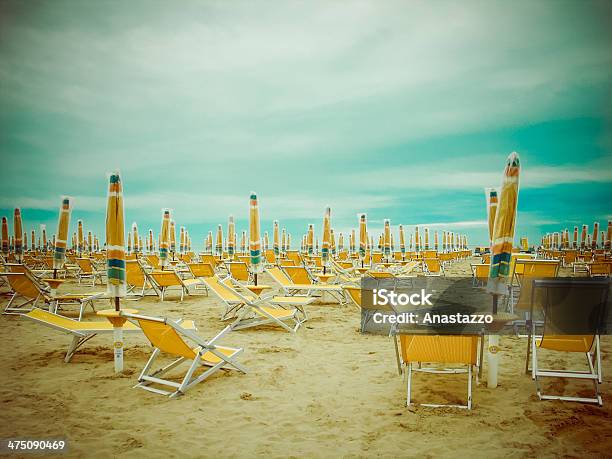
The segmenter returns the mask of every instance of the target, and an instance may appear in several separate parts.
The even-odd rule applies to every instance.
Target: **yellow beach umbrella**
[[[517,213],[517,207],[519,187],[520,160],[518,154],[514,152],[508,156],[503,176],[499,201],[493,229],[491,261],[487,286],[487,291],[493,295],[493,314],[497,313],[498,296],[508,292],[507,285],[511,275],[510,268]],[[497,386],[497,378],[499,335],[490,335],[488,352],[489,362],[489,372],[488,385],[491,389]]]
[[[186,242],[185,237],[185,228],[181,225],[179,232],[179,253],[181,254],[185,252],[185,246]]]
[[[383,247],[383,253],[388,262],[391,255],[391,237],[390,220],[385,218],[384,222],[384,226]]]
[[[417,225],[415,228],[415,250],[418,252],[420,252],[421,248],[421,244],[419,231],[419,227]]]
[[[175,222],[172,218],[170,221],[169,232],[169,249],[172,254],[172,258],[174,259],[176,250],[176,227]]]
[[[216,242],[215,247],[216,255],[221,259],[223,255],[223,234],[222,225],[218,223],[216,238]]]
[[[286,230],[286,228],[283,228],[281,232],[281,254],[284,254],[287,250],[288,240],[288,236]]]
[[[79,257],[80,255],[81,257],[84,250],[84,240],[83,225],[82,220],[78,220],[77,223],[77,237],[78,249]]]
[[[36,243],[35,230],[32,230],[31,233],[31,250],[34,251],[36,250]]]
[[[588,226],[585,224],[584,223],[582,227],[581,238],[581,250],[584,250],[586,247],[586,243],[588,230]]]
[[[351,229],[349,244],[349,249],[351,254],[354,254],[356,249],[356,234],[355,229]]]
[[[162,209],[162,217],[161,228],[159,236],[159,252],[160,264],[162,271],[168,264],[169,253],[170,247],[170,209]]]
[[[330,228],[330,250],[331,256],[333,259],[336,253],[336,244],[335,233],[333,228]]]
[[[424,230],[424,250],[429,250],[429,230],[430,229],[426,228]]]
[[[359,216],[359,258],[363,267],[367,249],[368,242],[367,227],[367,217],[365,213]]]
[[[434,248],[437,252],[439,248],[439,246],[438,231],[435,231],[434,234]]]
[[[338,238],[338,252],[343,252],[344,248],[344,236],[342,232],[340,232]]]
[[[133,222],[132,225],[131,231],[132,233],[133,251],[137,256],[141,249],[140,244],[140,239],[138,229],[136,222]]]
[[[24,251],[28,251],[28,241],[27,232],[24,231],[23,236],[23,245]]]
[[[314,227],[313,223],[308,225],[307,240],[307,252],[309,256],[313,256],[314,254]]]
[[[405,260],[406,246],[405,235],[404,228],[402,224],[400,224],[399,227],[399,246],[402,258],[402,261]]]
[[[41,247],[42,251],[46,253],[48,248],[47,239],[46,229],[46,225],[41,225],[42,242],[42,246]]]
[[[269,248],[269,241],[268,232],[266,231],[264,232],[263,243],[263,252],[265,253]]]
[[[254,281],[257,286],[257,278],[258,274],[263,272],[263,268],[261,248],[260,223],[258,201],[257,196],[255,192],[251,192],[250,199],[249,226],[249,245],[251,269],[254,274]]]
[[[609,251],[611,250],[612,242],[612,220],[608,220],[607,230],[607,234],[605,246],[606,250]]]
[[[592,239],[591,243],[591,247],[592,249],[596,249],[598,244],[599,226],[599,222],[594,222]]]
[[[228,223],[227,248],[229,259],[233,260],[235,256],[235,247],[236,243],[235,234],[235,225],[234,218],[231,214],[228,219]]]
[[[148,251],[149,253],[153,253],[154,251],[154,241],[153,230],[151,229],[149,229],[148,244]]]
[[[578,226],[576,226],[574,227],[573,236],[573,247],[575,250],[578,246]]]
[[[21,212],[20,208],[14,208],[14,224],[13,228],[14,232],[14,249],[15,257],[18,262],[21,262],[23,255],[23,238],[22,240],[23,233],[23,229]]]
[[[57,279],[57,270],[63,269],[65,262],[65,258],[67,246],[68,231],[70,219],[70,200],[67,196],[62,198],[62,203],[59,210],[58,225],[57,236],[54,249],[54,258],[53,263],[54,273],[53,277]]]
[[[493,233],[494,225],[498,204],[498,193],[497,189],[493,188],[485,188],[486,197],[487,201],[487,208],[488,224],[490,244],[492,243],[493,237]]]
[[[247,234],[246,230],[243,230],[241,234],[241,253],[244,255],[246,255],[247,251]]]
[[[88,231],[87,240],[87,245],[90,255],[93,250],[93,236],[91,232],[92,231]]]
[[[331,207],[326,207],[324,215],[323,224],[322,244],[321,259],[325,275],[326,269],[330,263],[331,229]]]
[[[131,234],[132,233],[128,232],[127,237],[127,253],[130,254],[132,253],[132,243]]]
[[[276,258],[278,263],[278,259],[280,256],[280,251],[279,230],[279,224],[278,220],[274,220],[273,225],[273,250],[275,257]]]

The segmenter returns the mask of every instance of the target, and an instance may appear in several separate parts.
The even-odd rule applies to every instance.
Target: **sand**
[[[294,336],[274,326],[231,332],[222,343],[246,348],[241,360],[249,369],[249,373],[220,372],[176,400],[132,388],[151,350],[143,335],[133,334],[126,336],[125,375],[114,376],[111,336],[98,336],[86,344],[68,365],[62,361],[70,337],[12,315],[0,317],[0,340],[4,346],[0,358],[0,438],[67,438],[70,457],[264,457],[411,456],[461,457],[606,456],[612,449],[612,388],[608,381],[601,386],[605,407],[567,402],[537,400],[534,382],[524,372],[526,338],[501,337],[501,363],[498,389],[487,389],[485,380],[473,389],[473,410],[405,408],[405,382],[397,372],[392,341],[388,337],[359,335],[359,313],[355,306],[317,303],[308,307],[311,318]],[[192,296],[179,303],[178,295],[169,295],[164,304],[153,297],[124,303],[147,314],[194,319],[202,336],[212,337],[225,326],[218,318],[223,308],[215,297]],[[465,375],[447,376],[416,374],[413,395],[416,402],[460,403],[465,400]],[[588,395],[588,383],[558,382],[546,386],[553,391],[573,391]],[[549,354],[543,362],[584,365],[583,357],[567,358]],[[604,378],[610,373],[611,338],[603,337]],[[469,274],[469,261],[462,261],[451,267],[449,275]],[[60,291],[97,290],[66,283]],[[98,319],[90,313],[86,320]]]

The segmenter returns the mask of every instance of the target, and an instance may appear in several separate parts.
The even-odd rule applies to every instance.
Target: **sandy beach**
[[[612,444],[610,424],[612,388],[605,378],[612,369],[609,361],[612,339],[603,336],[604,407],[557,401],[538,401],[532,379],[523,372],[527,338],[501,337],[502,357],[497,389],[487,389],[485,380],[474,388],[472,411],[418,407],[405,408],[405,381],[397,373],[393,343],[389,337],[360,335],[359,313],[356,306],[319,302],[308,307],[311,318],[294,336],[274,326],[231,332],[221,343],[246,348],[241,361],[248,367],[248,374],[222,371],[175,400],[132,388],[152,349],[142,334],[126,336],[125,374],[113,375],[112,337],[99,335],[87,343],[68,363],[62,362],[70,337],[16,316],[1,316],[0,337],[6,351],[0,354],[1,382],[0,397],[1,409],[0,438],[66,438],[70,457],[252,457],[408,456],[445,457],[536,457],[602,457],[608,455]],[[162,303],[155,296],[123,303],[146,314],[195,320],[200,335],[211,338],[225,326],[219,318],[223,305],[213,296],[189,296],[182,303],[175,294]],[[414,401],[459,403],[465,396],[465,375],[415,375]],[[588,391],[591,387],[574,382],[561,382],[549,387],[553,391]],[[470,259],[454,263],[447,275],[468,275]],[[66,282],[60,290],[67,292],[101,290]],[[582,359],[550,357],[549,362],[583,365]],[[99,320],[90,311],[85,320]]]

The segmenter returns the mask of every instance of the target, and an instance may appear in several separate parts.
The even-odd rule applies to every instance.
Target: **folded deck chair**
[[[303,292],[308,296],[318,293],[322,294],[323,293],[328,292],[338,300],[340,304],[346,304],[346,299],[344,296],[341,285],[319,284],[306,283],[304,284],[295,284],[278,266],[265,269],[272,278],[281,288],[285,294],[291,296]]]
[[[559,279],[534,280],[531,307],[532,314],[537,307],[544,315],[543,331],[541,337],[537,336],[536,321],[531,321],[530,346],[526,355],[529,362],[531,350],[531,372],[536,385],[536,392],[540,400],[557,400],[574,401],[604,405],[598,385],[602,383],[602,359],[600,345],[600,327],[603,326],[608,313],[608,298],[610,283],[607,279],[586,280],[567,278]],[[595,393],[593,397],[581,397],[544,394],[539,381],[545,378],[572,378],[592,381]],[[541,349],[558,352],[575,353],[584,353],[586,361],[586,370],[548,369],[540,369],[537,352]],[[567,335],[568,330],[583,334]]]
[[[406,391],[406,407],[411,405],[412,371],[428,373],[446,374],[467,373],[468,377],[467,400],[466,405],[432,404],[422,404],[422,406],[435,407],[451,407],[472,409],[472,366],[478,366],[478,336],[467,335],[463,336],[455,335],[400,335],[401,362],[405,369],[407,382]],[[447,368],[441,369],[423,366],[422,363],[453,364],[461,364],[466,365],[468,369],[456,368]],[[413,363],[419,363],[418,368],[413,368]]]
[[[154,348],[153,352],[138,378],[138,383],[135,387],[173,398],[183,394],[189,389],[210,376],[222,368],[232,368],[246,374],[246,368],[235,360],[243,352],[243,348],[236,348],[221,346],[215,344],[232,329],[228,326],[212,339],[207,341],[193,331],[168,319],[124,313],[122,315],[138,325]],[[184,362],[189,363],[189,368],[179,382],[169,379],[161,378],[167,373],[177,367]],[[152,369],[154,363],[162,353],[169,354],[177,359],[157,370]],[[196,377],[195,372],[200,367],[208,367],[203,373]],[[160,389],[152,385],[171,387],[171,391]]]
[[[183,301],[185,294],[190,295],[189,287],[194,287],[196,290],[198,286],[203,286],[204,284],[203,280],[199,278],[187,279],[183,279],[173,270],[167,270],[161,271],[152,271],[149,275],[152,284],[159,295],[161,301],[164,301],[165,294],[168,289],[172,287],[177,287],[180,291],[180,301]]]
[[[90,306],[95,313],[94,300],[105,297],[105,292],[101,292],[82,294],[71,294],[53,295],[47,291],[27,273],[0,273],[0,275],[5,274],[12,289],[13,295],[4,309],[3,314],[22,314],[37,306],[40,301],[48,305],[49,311],[55,313],[64,305],[79,305],[79,322],[82,318],[86,307]],[[22,303],[16,304],[18,299],[22,299]]]
[[[252,294],[241,293],[233,286],[229,278],[222,280],[216,276],[205,280],[208,286],[225,305],[225,310],[221,318],[225,320],[236,316],[236,321],[232,325],[232,329],[236,330],[271,323],[275,323],[290,331],[295,331],[308,317],[304,307],[314,301],[314,298],[302,296],[279,296],[273,295],[259,298]],[[285,322],[295,322],[295,327],[289,327]]]

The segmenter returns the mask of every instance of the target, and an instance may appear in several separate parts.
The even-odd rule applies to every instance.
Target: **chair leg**
[[[409,407],[410,406],[411,398],[411,389],[412,367],[412,363],[409,362],[405,365],[407,369],[407,377],[406,402],[406,406]]]

